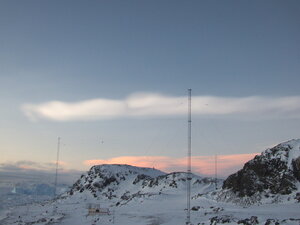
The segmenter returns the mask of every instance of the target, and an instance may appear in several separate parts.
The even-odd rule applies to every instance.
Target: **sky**
[[[198,174],[214,175],[214,161],[217,154],[219,176],[225,176],[241,168],[244,162],[266,149],[286,140],[300,137],[300,44],[300,2],[296,0],[280,1],[273,0],[259,1],[176,1],[172,0],[158,1],[87,1],[29,0],[25,1],[1,0],[0,8],[0,170],[7,171],[15,169],[24,170],[28,169],[49,170],[55,167],[58,136],[61,140],[59,160],[62,171],[87,170],[94,164],[109,163],[123,163],[140,166],[154,167],[168,172],[185,170],[187,147],[187,89],[192,88],[192,153],[193,171]]]

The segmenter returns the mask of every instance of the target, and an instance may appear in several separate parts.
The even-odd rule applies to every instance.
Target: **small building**
[[[110,215],[110,212],[108,208],[102,208],[101,209],[100,204],[93,204],[91,203],[87,205],[88,211],[88,216],[99,215]]]

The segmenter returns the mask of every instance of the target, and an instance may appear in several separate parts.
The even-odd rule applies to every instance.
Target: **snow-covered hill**
[[[246,163],[242,169],[236,173],[231,175],[224,181],[223,188],[219,195],[219,199],[222,200],[238,202],[248,204],[259,202],[266,202],[291,201],[300,202],[300,139],[295,140],[291,140],[280,144],[263,152],[259,155],[255,156],[255,158]]]
[[[68,193],[68,197],[74,195],[93,197],[94,198],[99,200],[105,198],[110,199],[112,203],[124,205],[126,204],[134,198],[143,198],[155,195],[168,194],[186,191],[186,178],[187,176],[185,172],[176,172],[168,174],[158,170],[150,168],[144,168],[125,165],[100,165],[98,166],[93,166],[86,174],[82,175],[80,179],[76,181]],[[203,178],[192,174],[191,186],[194,194],[210,192],[215,189],[215,180],[211,178]],[[218,185],[220,186],[222,181],[218,179]]]

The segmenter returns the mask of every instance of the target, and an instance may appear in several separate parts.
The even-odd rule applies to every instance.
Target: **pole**
[[[57,214],[56,213],[56,204],[55,199],[56,195],[57,185],[58,169],[59,156],[60,146],[60,137],[58,137],[57,148],[56,166],[55,178],[54,187],[54,195],[53,210],[53,215]]]
[[[55,185],[54,192],[54,197],[56,197],[57,182],[58,172],[59,157],[60,145],[60,137],[58,137],[57,150],[56,166],[55,180],[54,187]]]
[[[113,210],[113,221],[112,221],[114,225],[115,223],[115,210]]]
[[[186,223],[187,225],[191,224],[190,215],[190,207],[191,189],[191,121],[191,91],[193,90],[189,89],[188,90],[188,149],[187,174],[187,216]]]
[[[215,155],[215,188],[217,191],[217,155]]]

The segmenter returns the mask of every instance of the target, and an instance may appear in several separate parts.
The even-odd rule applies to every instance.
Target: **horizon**
[[[167,162],[167,157],[163,157],[165,164],[157,163],[157,168],[153,163],[153,159],[142,158],[137,160],[133,156],[129,157],[120,157],[108,160],[88,160],[84,163],[88,166],[88,170],[65,169],[59,160],[58,173],[59,176],[63,175],[65,177],[71,174],[71,177],[78,176],[87,172],[94,166],[111,165],[125,165],[142,168],[146,168],[159,170],[165,173],[182,172],[186,172],[186,166],[187,158],[184,158],[184,160],[178,159],[179,163],[173,161],[176,159],[168,159],[173,162]],[[192,157],[192,172],[193,174],[205,177],[213,177],[217,176],[218,178],[223,179],[236,172],[241,169],[246,162],[254,158],[258,154],[242,154],[235,157],[228,155],[217,156],[217,172],[215,169],[216,156],[196,157],[198,158]],[[0,176],[16,177],[29,176],[42,176],[40,175],[54,176],[56,172],[54,166],[43,166],[43,164],[38,164],[34,162],[26,161],[19,161],[21,162],[0,164]],[[132,159],[126,162],[126,158]],[[195,167],[193,161],[197,162]],[[196,166],[200,164],[200,167]]]

